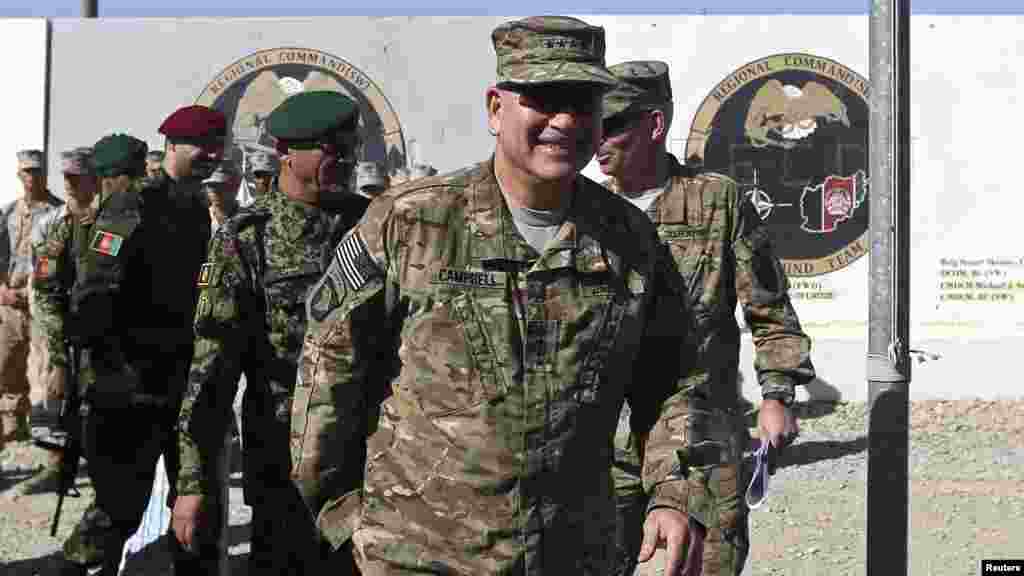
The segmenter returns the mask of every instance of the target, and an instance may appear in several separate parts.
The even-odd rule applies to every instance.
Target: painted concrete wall
[[[1024,339],[1017,335],[1024,322],[1024,252],[1015,241],[1024,202],[1017,190],[1017,138],[1023,126],[1016,104],[1021,64],[1020,18],[1008,16],[919,16],[912,19],[913,249],[912,347],[941,356],[914,366],[912,398],[1021,397],[1011,372]],[[175,107],[194,102],[217,78],[232,80],[231,65],[263,51],[292,47],[319,51],[339,58],[373,84],[397,120],[403,157],[426,162],[445,172],[487,157],[493,144],[484,124],[483,91],[494,76],[494,57],[488,34],[504,17],[331,18],[257,19],[53,20],[50,107],[50,177],[58,177],[55,151],[90,143],[109,132],[127,131],[158,147],[157,125]],[[712,147],[710,133],[726,120],[742,127],[732,138],[749,153],[751,132],[736,115],[751,114],[740,96],[778,77],[788,99],[808,87],[808,74],[777,70],[814,62],[835,64],[812,71],[850,113],[846,124],[818,116],[817,134],[790,141],[796,150],[824,134],[854,148],[867,129],[855,112],[867,106],[854,85],[868,76],[868,20],[866,16],[583,16],[607,29],[609,64],[631,59],[662,59],[671,65],[675,107],[669,149],[678,155]],[[821,379],[808,388],[813,396],[865,399],[868,257],[850,262],[818,257],[816,275],[790,277],[795,306],[814,341],[813,358]],[[817,236],[798,231],[791,211],[805,209],[801,193],[746,183],[743,190],[765,189],[763,204],[774,207],[764,222],[796,252],[823,238],[836,238],[865,222],[867,206],[854,198],[832,227],[809,224]],[[4,150],[41,144],[42,113],[13,114],[4,106],[5,121],[27,126],[0,138],[0,159],[14,157]],[[26,69],[27,102],[39,103],[45,60],[19,42],[9,47],[27,56],[13,61]],[[743,349],[743,390],[757,398],[749,335]],[[749,182],[749,166],[759,166],[756,156],[746,165],[711,166]],[[40,21],[0,21],[3,30],[45,30]],[[853,174],[818,172],[803,191],[827,190],[821,176],[845,178]],[[855,237],[841,250],[863,251],[862,237]],[[590,165],[584,173],[599,179],[598,167]],[[769,56],[798,55],[785,62]],[[741,72],[757,64],[761,71]],[[765,154],[778,147],[778,137]]]
[[[44,127],[46,60],[46,19],[0,19],[0,51],[4,56],[8,81],[0,109],[0,204],[5,204],[21,196],[22,188],[16,177],[16,151],[23,149],[43,149],[45,141]],[[62,184],[59,180],[53,183],[59,188]]]

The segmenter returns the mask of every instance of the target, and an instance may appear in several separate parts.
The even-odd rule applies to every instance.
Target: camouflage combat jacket
[[[268,405],[270,421],[244,423],[247,430],[254,427],[258,443],[246,444],[246,490],[248,502],[257,478],[278,478],[287,483],[289,458],[287,426],[299,355],[306,326],[306,298],[309,288],[321,278],[334,245],[362,214],[368,202],[354,195],[344,215],[334,214],[293,200],[278,192],[262,196],[224,221],[210,242],[207,259],[198,278],[200,293],[194,324],[197,339],[179,419],[179,442],[182,463],[178,481],[179,494],[202,494],[207,487],[201,481],[204,464],[211,462],[221,447],[241,373],[246,373],[248,395],[260,396],[252,405]],[[279,431],[273,427],[274,419],[281,424]]]
[[[692,177],[673,155],[669,155],[671,180],[666,191],[656,198],[647,211],[662,241],[667,244],[687,289],[697,323],[699,343],[697,364],[686,378],[686,386],[711,409],[734,411],[738,400],[736,384],[741,335],[734,316],[738,301],[752,334],[755,351],[754,364],[763,393],[779,392],[792,397],[795,385],[809,382],[815,374],[810,358],[810,340],[804,333],[787,293],[788,285],[782,266],[774,254],[769,237],[751,203],[742,199],[734,181],[723,175],[706,172]],[[620,435],[616,439],[616,459],[623,461],[616,472],[616,484],[632,481],[639,485],[637,444]],[[604,185],[617,192],[614,179]],[[729,438],[715,438],[719,442],[729,442]]]
[[[564,225],[539,255],[519,235],[493,173],[492,161],[450,175],[429,177],[389,190],[372,203],[364,218],[338,246],[329,270],[309,296],[310,326],[305,339],[293,412],[293,475],[304,494],[320,511],[318,526],[336,547],[351,535],[362,562],[438,574],[607,574],[613,557],[615,516],[611,476],[612,438],[624,399],[636,413],[657,421],[647,448],[644,483],[656,505],[686,511],[690,494],[674,450],[686,439],[678,379],[687,362],[679,353],[691,323],[677,278],[650,222],[637,209],[581,175]],[[364,478],[349,473],[366,447]],[[397,370],[391,360],[396,350],[402,363]]]

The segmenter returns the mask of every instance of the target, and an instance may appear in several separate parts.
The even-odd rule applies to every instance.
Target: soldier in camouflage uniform
[[[251,184],[254,198],[257,198],[266,194],[271,190],[272,184],[280,169],[280,162],[278,157],[274,152],[258,150],[250,153],[248,157],[248,162],[249,180]]]
[[[313,91],[291,96],[269,115],[266,126],[285,156],[275,188],[226,221],[212,241],[199,280],[201,297],[194,324],[198,339],[189,379],[189,389],[180,413],[181,472],[178,481],[179,498],[173,516],[175,532],[188,545],[197,531],[209,528],[203,520],[211,496],[201,478],[221,447],[240,373],[245,373],[247,382],[242,421],[245,500],[253,509],[249,574],[317,574],[319,559],[327,550],[289,477],[289,416],[304,328],[307,290],[320,279],[342,234],[360,218],[370,201],[348,190],[357,142],[358,107],[355,102],[337,92]]]
[[[688,291],[698,324],[700,357],[685,382],[692,410],[708,421],[704,445],[721,455],[714,467],[700,473],[714,503],[701,516],[691,512],[704,536],[702,568],[705,576],[741,574],[749,546],[742,474],[738,473],[747,435],[736,384],[741,336],[733,314],[739,301],[756,348],[755,364],[764,399],[758,420],[762,436],[780,448],[796,431],[791,409],[795,387],[815,377],[810,358],[810,343],[788,298],[785,273],[773,253],[769,238],[751,204],[740,196],[735,181],[716,173],[695,174],[665,150],[665,139],[671,122],[672,104],[668,65],[657,61],[637,61],[615,65],[609,69],[622,82],[604,96],[604,134],[597,156],[602,171],[613,178],[604,184],[646,212],[669,247]],[[629,429],[628,415],[623,413],[616,439],[615,477],[619,512],[619,562],[616,575],[633,575],[640,544],[641,523],[647,504],[639,472],[644,432]]]
[[[211,238],[225,221],[236,213],[240,207],[237,198],[238,188],[241,182],[241,177],[232,160],[223,160],[211,175],[202,181],[203,191],[207,200],[211,222]]]
[[[191,354],[192,345],[189,321],[195,302],[193,288],[210,227],[205,207],[199,201],[198,182],[223,148],[224,117],[210,109],[173,113],[159,130],[168,136],[168,153],[159,177],[142,181],[146,144],[127,135],[109,135],[95,145],[95,164],[103,182],[94,217],[60,219],[46,245],[47,273],[34,279],[39,308],[45,316],[51,361],[56,370],[64,371],[68,361],[63,344],[66,337],[81,346],[79,382],[85,408],[83,445],[96,498],[65,543],[62,574],[116,574],[124,542],[137,530],[150,496],[157,462],[162,453],[166,462],[175,462],[173,432],[187,368],[180,367],[183,350]],[[172,545],[176,574],[208,574],[194,558]],[[173,482],[176,466],[167,472]]]
[[[24,150],[17,153],[18,169],[17,174],[23,189],[20,197],[0,208],[0,450],[9,439],[28,440],[30,410],[38,412],[42,406],[31,407],[30,394],[39,400],[46,384],[30,377],[36,371],[30,368],[31,317],[29,303],[29,285],[32,274],[32,246],[40,241],[46,226],[63,202],[48,191],[46,184],[44,154],[38,150]]]
[[[651,429],[644,461],[644,485],[651,497],[645,533],[652,547],[668,546],[668,574],[680,569],[688,534],[686,510],[705,506],[704,494],[692,491],[676,450],[685,447],[686,423],[678,387],[680,373],[689,366],[682,343],[691,323],[677,275],[650,222],[628,203],[578,173],[593,155],[598,136],[601,92],[616,82],[604,67],[604,30],[568,17],[533,17],[500,25],[491,35],[498,60],[498,82],[487,90],[488,121],[497,141],[492,159],[453,173],[420,179],[389,190],[374,200],[361,222],[339,244],[327,273],[313,290],[293,412],[293,474],[326,537],[339,549],[351,539],[362,574],[605,575],[614,560],[615,509],[611,471],[613,434],[624,399],[632,406],[637,426]]]
[[[47,315],[40,312],[40,300],[35,293],[36,279],[46,279],[52,271],[47,245],[59,226],[70,226],[74,223],[63,221],[74,218],[90,218],[93,213],[92,204],[96,197],[98,182],[95,172],[92,147],[81,147],[61,153],[61,164],[67,201],[44,222],[46,231],[33,247],[33,277],[30,306],[33,318],[33,351],[39,358],[38,377],[46,381],[45,403],[47,412],[45,419],[45,428],[53,428],[58,422],[60,402],[63,397],[64,377],[63,371],[53,369],[49,356],[50,342],[48,336]],[[53,450],[47,467],[31,481],[23,484],[23,493],[30,494],[57,490],[62,451]],[[46,429],[35,439],[50,449],[60,444]]]

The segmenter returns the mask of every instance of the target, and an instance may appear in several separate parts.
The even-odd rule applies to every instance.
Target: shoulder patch
[[[354,230],[336,247],[336,257],[345,283],[352,291],[357,291],[373,279],[384,275],[370,255],[368,249],[358,230]]]
[[[314,289],[307,302],[307,314],[317,322],[321,322],[336,308],[341,305],[345,298],[346,294],[346,287],[344,282],[339,285],[335,283],[334,276],[327,274],[322,277],[319,283]]]
[[[124,241],[123,237],[114,233],[101,230],[97,230],[94,235],[90,244],[90,249],[96,252],[110,256],[115,257],[117,256]]]

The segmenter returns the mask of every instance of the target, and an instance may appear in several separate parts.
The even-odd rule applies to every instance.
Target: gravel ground
[[[911,486],[910,573],[917,575],[977,575],[982,558],[1024,558],[1024,454],[1024,400],[990,401],[916,401],[911,408]],[[751,514],[752,549],[744,575],[858,574],[864,571],[865,542],[866,412],[864,403],[799,405],[801,436],[783,458],[771,484],[768,503]],[[44,574],[92,494],[84,471],[78,482],[84,497],[66,499],[57,539],[47,533],[55,499],[52,494],[19,495],[18,487],[46,457],[26,444],[13,444],[0,453],[0,573],[9,576]],[[232,488],[232,573],[241,575],[249,510],[241,504],[240,489]],[[155,545],[129,560],[125,574],[168,574],[167,557]],[[661,554],[637,572],[643,576],[661,575]]]

